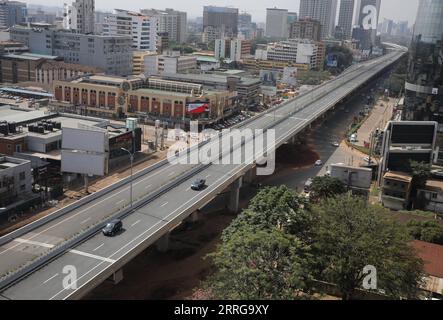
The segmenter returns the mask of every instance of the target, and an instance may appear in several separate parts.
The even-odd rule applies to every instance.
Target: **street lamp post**
[[[130,172],[130,206],[132,210],[133,204],[133,164],[135,151],[134,153],[131,153],[128,149],[124,148],[121,148],[121,150],[126,152],[129,154],[130,158],[130,163],[131,167]]]

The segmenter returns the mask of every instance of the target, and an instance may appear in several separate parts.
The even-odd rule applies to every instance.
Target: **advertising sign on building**
[[[297,84],[297,78],[298,72],[297,68],[293,67],[285,67],[283,71],[283,74],[281,82],[284,84],[286,84],[292,86],[296,86]]]

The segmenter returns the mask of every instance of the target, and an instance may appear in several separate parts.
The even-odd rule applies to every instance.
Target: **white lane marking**
[[[48,248],[54,248],[55,246],[55,245],[44,243],[41,242],[28,240],[28,239],[17,238],[12,241],[18,242],[22,244],[24,243],[27,244],[35,245]]]
[[[196,198],[200,195],[196,195],[178,208],[172,212],[162,220],[158,222],[142,233],[135,238],[130,241],[122,247],[108,257],[112,257],[125,248],[130,244],[138,239],[143,236],[152,229],[156,227],[160,224],[162,223],[182,207],[183,207]],[[104,262],[101,262],[95,266],[88,271],[77,279],[78,280],[86,276],[101,265]],[[217,183],[226,176],[227,176],[232,172],[236,170],[238,168],[234,168],[228,173],[216,180],[214,184]],[[63,289],[57,293],[50,298],[50,300],[54,299],[55,297],[67,289]],[[158,231],[158,229],[152,233],[148,236],[149,238],[153,234]],[[80,286],[80,288],[84,287],[85,284],[89,282],[88,280],[86,283]],[[65,300],[71,295],[69,295],[65,297],[62,299]],[[142,242],[146,240],[144,239],[136,245],[138,245]]]
[[[69,250],[70,253],[72,253],[95,259],[100,260],[104,262],[115,263],[115,260],[108,258],[96,255],[81,251],[75,250]]]
[[[205,177],[206,179],[211,177],[211,174],[210,174]]]
[[[48,279],[41,284],[45,284],[53,279],[59,275],[59,273],[56,273],[56,274]]]
[[[93,252],[97,251],[99,249],[104,246],[104,243],[103,243],[97,247],[94,249],[93,248]]]
[[[115,204],[118,205],[122,203],[126,200],[124,199],[123,199],[119,201]]]
[[[147,186],[146,185],[145,189],[148,189],[153,186],[151,184]]]
[[[162,205],[160,206],[162,207],[166,206],[169,202],[167,202]]]
[[[139,220],[135,222],[130,226],[133,227],[142,221],[140,220]]]
[[[175,174],[175,172],[171,172],[168,176],[169,177]]]
[[[90,217],[86,219],[81,222],[80,224],[84,224],[90,220],[91,220],[91,217]]]
[[[52,229],[65,222],[77,216],[110,199],[125,191],[129,190],[130,186],[128,186],[121,190],[100,201],[99,201],[92,205],[70,216],[65,218],[57,223],[39,232],[34,234],[27,239],[29,240],[33,239],[47,231]],[[153,177],[158,175],[164,171],[169,170],[171,166],[167,165],[162,169],[152,174],[149,174],[144,178],[139,181],[135,182],[134,185],[135,186]],[[9,251],[13,249],[19,245],[19,244],[12,246],[2,251],[0,251],[0,255]]]

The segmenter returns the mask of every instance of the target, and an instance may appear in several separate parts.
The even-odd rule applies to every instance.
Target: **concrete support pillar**
[[[196,223],[200,220],[200,216],[201,214],[199,210],[198,210],[194,212],[190,215],[189,220],[192,223]]]
[[[169,247],[170,233],[168,232],[159,239],[156,243],[156,247],[159,252],[163,252],[163,253],[168,251]]]
[[[124,277],[123,276],[123,269],[120,269],[114,273],[113,274],[108,280],[114,284],[115,285],[116,285],[122,281]]]
[[[242,185],[242,177],[240,177],[240,178],[233,182],[231,186],[231,190],[229,196],[228,210],[232,213],[238,213],[239,209],[239,192]]]
[[[256,167],[253,167],[247,172],[246,173],[243,177],[243,181],[242,182],[246,184],[253,184],[256,178],[256,174],[257,170]]]

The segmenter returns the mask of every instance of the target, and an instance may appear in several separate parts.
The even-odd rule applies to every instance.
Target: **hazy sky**
[[[110,10],[117,8],[133,10],[137,10],[141,8],[153,8],[162,9],[167,7],[188,12],[189,17],[193,18],[197,16],[202,16],[203,6],[208,5],[230,6],[239,8],[242,11],[246,11],[253,15],[253,21],[260,22],[265,22],[266,10],[267,7],[275,7],[288,9],[297,12],[299,11],[299,0],[275,0],[271,1],[267,0],[169,0],[165,1],[157,0],[129,0],[125,1],[117,0],[96,0],[96,8],[102,10]],[[380,19],[387,18],[398,21],[403,20],[407,20],[412,24],[414,23],[419,0],[382,0],[382,5]],[[24,2],[38,4],[57,6],[62,6],[64,2],[69,2],[73,0],[24,0]]]

